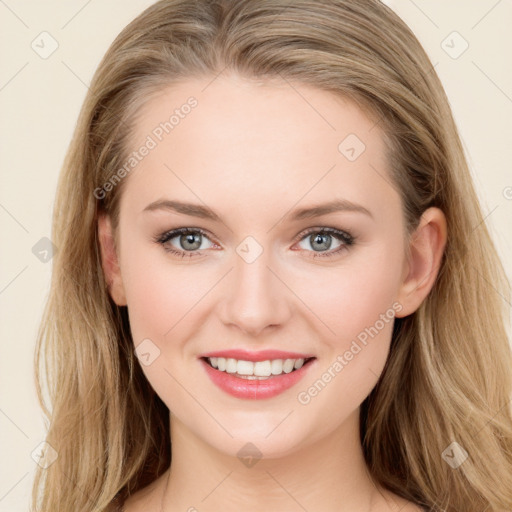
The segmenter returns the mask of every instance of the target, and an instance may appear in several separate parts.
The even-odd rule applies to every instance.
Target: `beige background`
[[[0,43],[2,50],[2,63],[0,71],[0,136],[1,152],[0,227],[2,232],[0,278],[1,343],[0,372],[0,422],[2,463],[0,467],[0,511],[27,511],[35,463],[30,456],[44,437],[44,426],[34,392],[32,363],[35,337],[49,283],[51,263],[40,261],[31,250],[44,237],[50,237],[50,217],[58,173],[91,77],[103,54],[120,30],[153,1],[90,0],[70,1],[0,0]],[[425,47],[447,91],[464,143],[488,225],[491,229],[510,279],[512,275],[512,63],[511,0],[389,0],[388,4],[408,23]],[[55,52],[43,59],[30,45],[42,52],[50,50],[53,39],[59,45]],[[44,30],[51,35],[39,36]],[[467,50],[454,59],[467,45]]]

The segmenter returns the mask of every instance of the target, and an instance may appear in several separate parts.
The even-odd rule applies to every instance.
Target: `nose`
[[[258,336],[266,329],[277,328],[285,323],[290,315],[290,306],[289,301],[291,292],[279,277],[275,269],[270,267],[272,263],[265,250],[256,260],[249,263],[235,254],[234,267],[227,277],[225,285],[222,291],[225,298],[220,303],[220,317],[225,325],[238,328],[245,334],[252,336]]]

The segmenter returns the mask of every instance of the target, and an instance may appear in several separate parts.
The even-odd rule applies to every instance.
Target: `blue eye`
[[[179,228],[167,232],[158,237],[156,241],[162,245],[167,252],[183,257],[192,257],[198,255],[198,249],[201,249],[203,238],[208,239],[206,232],[197,228]],[[178,238],[178,243],[185,250],[178,250],[169,244],[174,238]]]
[[[312,228],[300,235],[296,240],[300,242],[306,240],[312,249],[305,251],[314,253],[310,256],[314,258],[321,257],[333,257],[354,244],[355,239],[350,233],[332,228],[325,227],[321,228]],[[187,257],[202,256],[202,251],[208,248],[202,247],[204,239],[209,240],[208,234],[204,231],[198,228],[178,228],[173,230],[166,232],[156,237],[155,241],[163,246],[165,251],[183,258]],[[331,247],[332,243],[332,239],[336,239],[341,244],[336,249],[328,251]],[[178,239],[178,247],[170,242],[174,239]]]
[[[324,227],[326,228],[312,228],[305,233],[301,233],[299,241],[306,240],[312,248],[317,254],[313,254],[313,257],[332,257],[339,254],[341,251],[345,250],[350,246],[354,244],[355,238],[347,232],[331,228]],[[338,248],[327,252],[319,252],[331,248],[333,238],[341,242]]]

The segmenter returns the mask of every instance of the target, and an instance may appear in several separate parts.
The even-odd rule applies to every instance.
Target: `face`
[[[198,438],[227,454],[235,455],[245,442],[253,442],[266,457],[280,457],[340,432],[378,381],[388,355],[394,316],[403,316],[414,307],[405,292],[411,268],[405,257],[404,223],[400,196],[390,183],[382,132],[355,104],[310,86],[275,81],[262,86],[231,75],[210,81],[191,80],[171,87],[148,101],[137,119],[130,149],[144,154],[124,179],[117,236],[117,270],[113,270],[111,293],[118,304],[127,304],[134,343],[147,379],[176,419]],[[257,373],[282,373],[265,379],[245,379],[228,372],[252,373],[260,361]],[[227,357],[227,371],[212,368],[204,359],[207,354],[218,356],[209,362],[223,367],[219,353]],[[295,359],[294,370],[284,361],[284,373],[276,360]],[[192,108],[182,108],[192,96],[196,100]],[[172,127],[165,124],[178,108]],[[336,209],[311,209],[334,204]]]

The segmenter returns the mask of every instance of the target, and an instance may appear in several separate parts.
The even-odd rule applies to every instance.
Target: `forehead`
[[[255,81],[232,74],[225,76],[186,80],[163,89],[149,97],[138,113],[134,129],[135,139],[142,140],[151,133],[160,143],[162,138],[178,140],[180,136],[199,136],[201,131],[209,133],[209,139],[201,141],[203,149],[209,140],[212,146],[229,138],[233,143],[268,142],[269,137],[276,141],[274,145],[287,147],[298,140],[311,142],[310,146],[322,139],[328,144],[340,142],[343,135],[353,134],[375,146],[381,136],[375,120],[368,117],[368,112],[364,112],[353,102],[342,96],[305,84],[277,78],[266,81]]]
[[[312,201],[327,192],[345,198],[348,193],[354,201],[366,195],[369,200],[383,194],[395,194],[390,185],[384,139],[377,123],[355,104],[347,99],[308,85],[275,79],[267,82],[256,82],[234,75],[201,79],[192,79],[170,86],[148,99],[136,118],[129,151],[137,151],[144,145],[152,147],[137,164],[129,179],[140,200],[154,200],[156,194],[179,189],[192,199],[200,193],[215,201],[223,201],[228,193],[232,200],[243,203],[249,197],[269,202],[278,195],[284,203],[294,203],[307,193]]]

